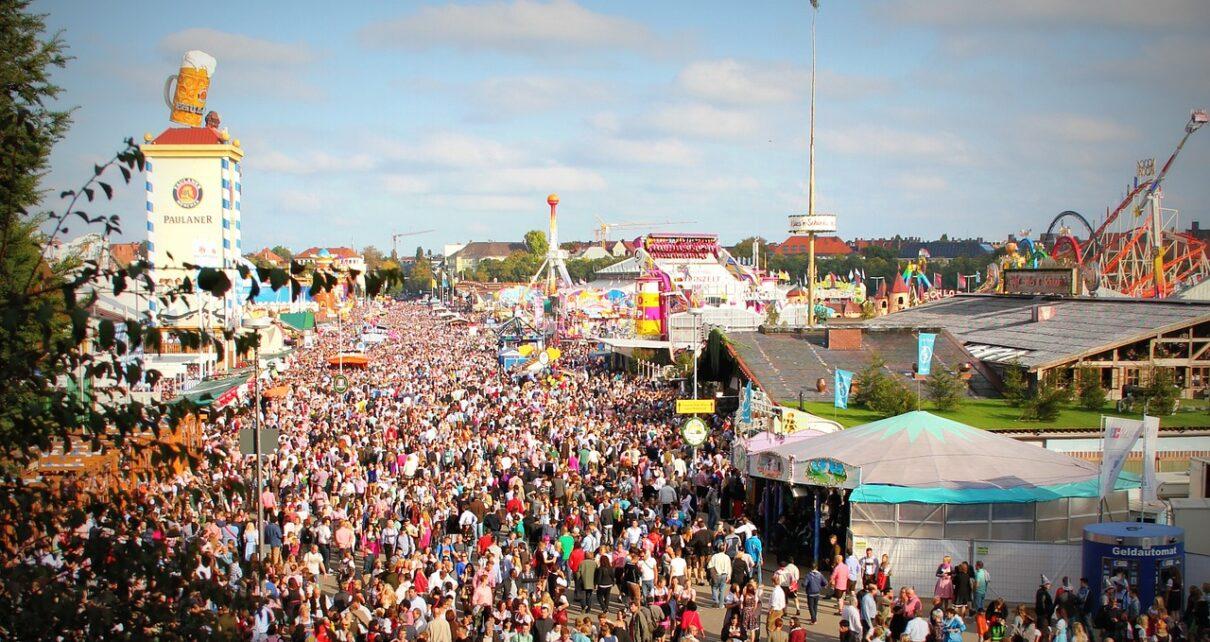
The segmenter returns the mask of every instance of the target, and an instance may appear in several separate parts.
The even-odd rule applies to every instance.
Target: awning
[[[183,400],[187,400],[198,406],[210,406],[225,393],[243,384],[251,378],[251,372],[244,372],[225,378],[206,381],[201,383],[174,399],[170,403],[177,403]]]
[[[362,354],[343,354],[328,359],[329,366],[336,367],[342,365],[350,367],[364,368],[368,367],[369,358]]]
[[[281,322],[299,331],[314,330],[316,323],[314,312],[309,311],[300,312],[282,313],[279,318]]]

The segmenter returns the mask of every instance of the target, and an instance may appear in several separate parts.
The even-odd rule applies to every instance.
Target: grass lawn
[[[1057,419],[1048,422],[1020,420],[1020,409],[1012,406],[1002,399],[969,399],[958,410],[946,412],[936,410],[927,402],[922,402],[920,409],[975,427],[996,430],[1025,430],[1045,428],[1076,428],[1099,429],[1101,414],[1138,418],[1142,415],[1118,414],[1111,405],[1107,405],[1103,412],[1087,411],[1076,407],[1065,408]],[[805,403],[805,410],[822,417],[834,419],[846,427],[851,427],[882,419],[881,415],[863,408],[836,409],[828,402],[811,401]],[[1161,427],[1187,427],[1210,428],[1210,408],[1204,400],[1193,401],[1182,400],[1180,410],[1174,415],[1161,417]],[[797,407],[797,400],[783,402],[786,406]]]

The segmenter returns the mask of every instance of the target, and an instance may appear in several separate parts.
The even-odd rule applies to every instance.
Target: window
[[[1190,375],[1189,387],[1195,394],[1206,390],[1210,385],[1210,368],[1206,367],[1189,367]]]

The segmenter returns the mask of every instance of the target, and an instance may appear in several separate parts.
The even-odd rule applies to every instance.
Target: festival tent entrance
[[[1083,526],[1097,520],[1099,505],[1099,465],[920,411],[916,411],[769,450],[782,459],[782,479],[790,484],[811,485],[823,461],[850,480],[832,486],[849,488],[850,526],[854,535],[1056,542],[1081,540]],[[1109,499],[1110,509],[1125,509],[1127,489],[1139,486],[1135,479],[1122,477]]]

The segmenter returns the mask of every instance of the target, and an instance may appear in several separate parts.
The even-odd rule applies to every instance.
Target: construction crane
[[[604,242],[610,240],[610,234],[612,230],[617,229],[650,228],[663,227],[680,224],[694,224],[698,221],[675,221],[653,222],[643,222],[639,221],[631,222],[607,223],[598,216],[595,216],[599,224],[594,230],[594,240],[597,242]]]
[[[433,232],[435,229],[427,229],[425,230],[414,231],[399,233],[393,233],[391,237],[392,243],[392,252],[393,256],[398,257],[397,246],[397,242],[400,238],[418,235]]]

